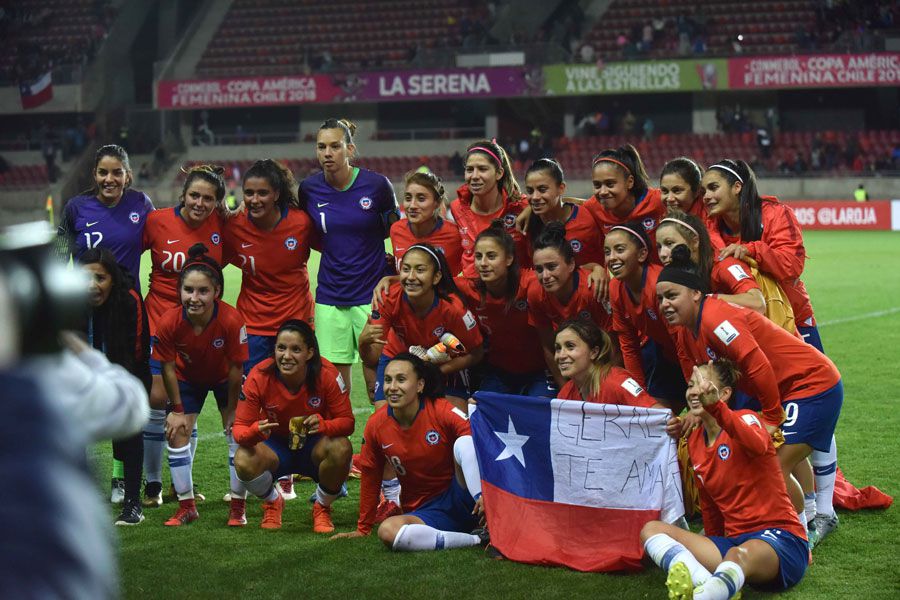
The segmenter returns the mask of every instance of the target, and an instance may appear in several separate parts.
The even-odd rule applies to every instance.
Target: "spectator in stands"
[[[773,144],[772,138],[767,127],[760,127],[756,133],[758,146],[763,159],[768,160],[771,156],[771,152]]]
[[[621,124],[622,133],[625,135],[629,135],[633,133],[636,125],[636,118],[630,109],[629,109],[623,117]]]
[[[646,117],[644,121],[642,126],[643,132],[643,137],[644,141],[652,141],[654,133],[655,125],[653,121],[650,117]]]
[[[857,202],[863,202],[868,201],[869,197],[866,189],[864,183],[860,183],[854,192],[854,197]]]
[[[448,164],[449,167],[454,176],[458,177],[462,177],[464,174],[465,166],[465,162],[459,152],[455,151],[453,155],[450,158]]]
[[[894,169],[900,169],[900,143],[895,144],[891,153],[891,161]]]

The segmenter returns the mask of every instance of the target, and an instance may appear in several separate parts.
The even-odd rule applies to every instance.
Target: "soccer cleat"
[[[670,567],[666,580],[666,584],[669,600],[691,600],[693,597],[694,588],[689,569],[683,562],[678,562]]]
[[[295,499],[297,496],[294,487],[292,478],[289,477],[285,479],[279,479],[277,483],[280,489],[281,495],[284,501]]]
[[[336,499],[347,497],[349,492],[345,482],[341,487]],[[309,498],[309,503],[312,504],[316,502],[317,498],[317,493],[314,491]]]
[[[180,526],[188,524],[199,519],[199,517],[194,500],[193,499],[179,501],[179,508],[173,516],[163,524],[167,526]]]
[[[263,502],[263,518],[261,524],[261,528],[266,529],[280,529],[282,525],[282,515],[285,501],[282,495],[279,493],[278,498],[270,502]]]
[[[110,502],[113,504],[122,504],[124,500],[124,494],[125,490],[124,483],[124,479],[120,478],[112,478],[111,485]]]
[[[357,463],[360,457],[360,454],[352,454],[351,465],[350,471],[348,477],[352,479],[361,479],[361,471],[358,467]]]
[[[142,506],[149,508],[159,508],[163,503],[162,490],[162,486],[161,482],[146,482],[144,490],[144,497],[142,501]]]
[[[230,499],[230,507],[229,518],[227,524],[231,527],[241,527],[246,525],[247,521],[245,513],[245,507],[246,503],[245,499],[238,498]]]
[[[393,501],[386,500],[382,500],[376,511],[375,520],[375,524],[380,523],[390,517],[403,514],[402,508]]]
[[[140,501],[136,500],[125,500],[123,503],[123,508],[120,514],[115,521],[115,526],[126,526],[137,525],[144,521],[145,518],[142,511]]]
[[[313,521],[313,533],[329,533],[333,532],[335,528],[331,516],[331,507],[324,506],[318,502],[314,502],[312,511]]]
[[[818,514],[816,516],[813,520],[813,528],[815,531],[815,539],[813,542],[812,528],[810,532],[810,540],[815,546],[819,543],[839,526],[839,520],[837,514],[833,513],[832,515]]]

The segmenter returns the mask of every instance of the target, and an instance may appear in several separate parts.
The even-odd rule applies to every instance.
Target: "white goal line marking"
[[[818,324],[818,327],[823,327],[870,319],[889,315],[900,312],[900,307],[893,307],[885,310],[875,311],[847,317],[830,320]]]

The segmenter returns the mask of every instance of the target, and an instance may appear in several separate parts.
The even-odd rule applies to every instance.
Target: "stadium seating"
[[[24,165],[10,166],[9,170],[4,173],[0,173],[0,189],[28,189],[46,187],[49,183],[47,168],[45,164],[38,164],[34,165]]]
[[[252,75],[270,75],[302,72],[306,61],[311,64],[321,59],[323,52],[329,52],[333,60],[332,70],[367,68],[388,68],[408,65],[409,50],[419,44],[422,48],[451,47],[460,45],[459,22],[465,11],[463,0],[399,0],[381,1],[332,0],[326,3],[315,0],[235,0],[214,38],[206,50],[197,68],[198,75],[208,77]]]

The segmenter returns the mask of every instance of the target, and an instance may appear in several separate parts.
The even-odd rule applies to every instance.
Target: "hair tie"
[[[718,164],[711,165],[708,169],[718,168],[729,172],[735,176],[739,182],[744,183],[743,178],[733,169],[723,164],[716,163]]]
[[[623,225],[614,225],[609,231],[618,230],[622,230],[627,232],[631,234],[638,239],[642,247],[646,250],[648,250],[647,244],[642,236],[634,230],[630,228]]]
[[[696,229],[687,223],[679,219],[672,217],[666,217],[660,221],[660,224],[667,222],[671,222],[676,223],[686,228],[694,234],[698,239],[700,238],[699,234]]]
[[[494,152],[487,148],[482,146],[476,146],[469,149],[468,152],[470,154],[475,151],[482,151],[488,154],[493,157],[501,168],[503,164],[499,157]]]
[[[596,166],[599,162],[605,161],[614,163],[620,166],[625,170],[628,175],[632,175],[632,172],[630,168],[622,162],[616,159],[609,157],[599,157],[593,161],[592,166]]]
[[[442,273],[441,262],[436,253],[426,246],[419,244],[414,244],[408,248],[404,256],[413,250],[420,250],[424,251],[433,257],[437,266],[437,270]]]

